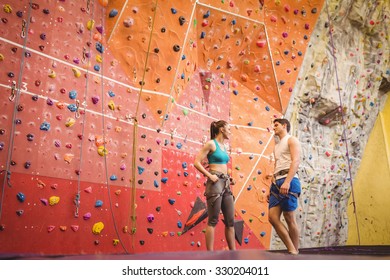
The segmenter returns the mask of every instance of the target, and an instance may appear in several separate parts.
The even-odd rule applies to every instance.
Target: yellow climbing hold
[[[76,121],[74,121],[76,120],[72,118],[68,118],[65,124],[66,127],[70,127],[74,125]]]
[[[12,13],[12,7],[8,4],[7,4],[3,6],[3,9],[5,13]]]
[[[0,61],[4,61],[4,57],[5,58],[3,54],[0,53]]]
[[[76,78],[79,78],[81,76],[81,72],[76,68],[74,68],[76,67],[72,68],[73,73]]]
[[[49,199],[49,204],[52,206],[58,204],[60,200],[60,197],[56,196],[51,196]]]
[[[113,239],[113,245],[115,246],[119,244],[119,239]]]
[[[102,63],[103,59],[101,55],[96,55],[96,62],[101,63]]]
[[[111,101],[113,100],[109,101],[108,106],[110,110],[115,110],[115,105],[113,101]]]
[[[96,235],[100,234],[101,232],[104,228],[104,224],[102,222],[98,222],[94,224],[92,230],[92,232]]]
[[[95,21],[92,19],[90,20],[89,20],[87,24],[87,28],[88,30],[92,30],[94,26]]]
[[[108,152],[107,151],[104,146],[99,146],[98,149],[98,153],[100,156],[104,156],[107,155]]]
[[[51,70],[50,71],[50,72],[48,76],[51,78],[55,78],[56,76],[56,75],[55,71]]]
[[[64,156],[64,160],[68,163],[69,163],[73,160],[74,156],[73,154],[65,154]]]

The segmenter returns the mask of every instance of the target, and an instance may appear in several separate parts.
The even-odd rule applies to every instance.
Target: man
[[[268,176],[272,178],[272,184],[270,189],[269,202],[269,220],[279,236],[287,248],[288,252],[295,255],[299,253],[299,232],[295,216],[295,211],[298,205],[298,200],[301,190],[301,185],[296,173],[298,169],[300,161],[300,144],[297,138],[289,135],[290,129],[290,124],[288,120],[284,119],[277,119],[273,120],[275,136],[279,138],[279,142],[275,144],[274,152],[275,164],[274,174]],[[280,218],[282,213],[287,224],[287,228]]]

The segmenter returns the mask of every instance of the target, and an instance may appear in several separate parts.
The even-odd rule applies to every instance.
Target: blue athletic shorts
[[[301,186],[300,182],[298,178],[294,177],[291,182],[290,185],[289,194],[287,195],[283,195],[279,193],[279,190],[281,186],[285,180],[285,178],[283,178],[276,180],[276,185],[272,183],[270,191],[269,205],[269,209],[270,208],[274,207],[280,204],[282,211],[287,211],[285,212],[297,210],[298,204],[298,198],[301,192]]]

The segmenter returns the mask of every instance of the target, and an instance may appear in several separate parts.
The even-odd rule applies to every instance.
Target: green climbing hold
[[[183,113],[186,117],[187,116],[189,112],[188,113],[188,109],[183,109]]]

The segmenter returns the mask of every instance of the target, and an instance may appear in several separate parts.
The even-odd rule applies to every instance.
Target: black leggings
[[[212,174],[216,174],[220,179],[215,183],[208,178],[206,185],[206,190],[205,195],[207,200],[208,220],[207,225],[215,227],[217,225],[219,218],[219,214],[221,209],[224,217],[224,222],[226,227],[234,227],[234,198],[230,188],[230,180],[229,176],[222,173],[217,172],[213,171]]]

